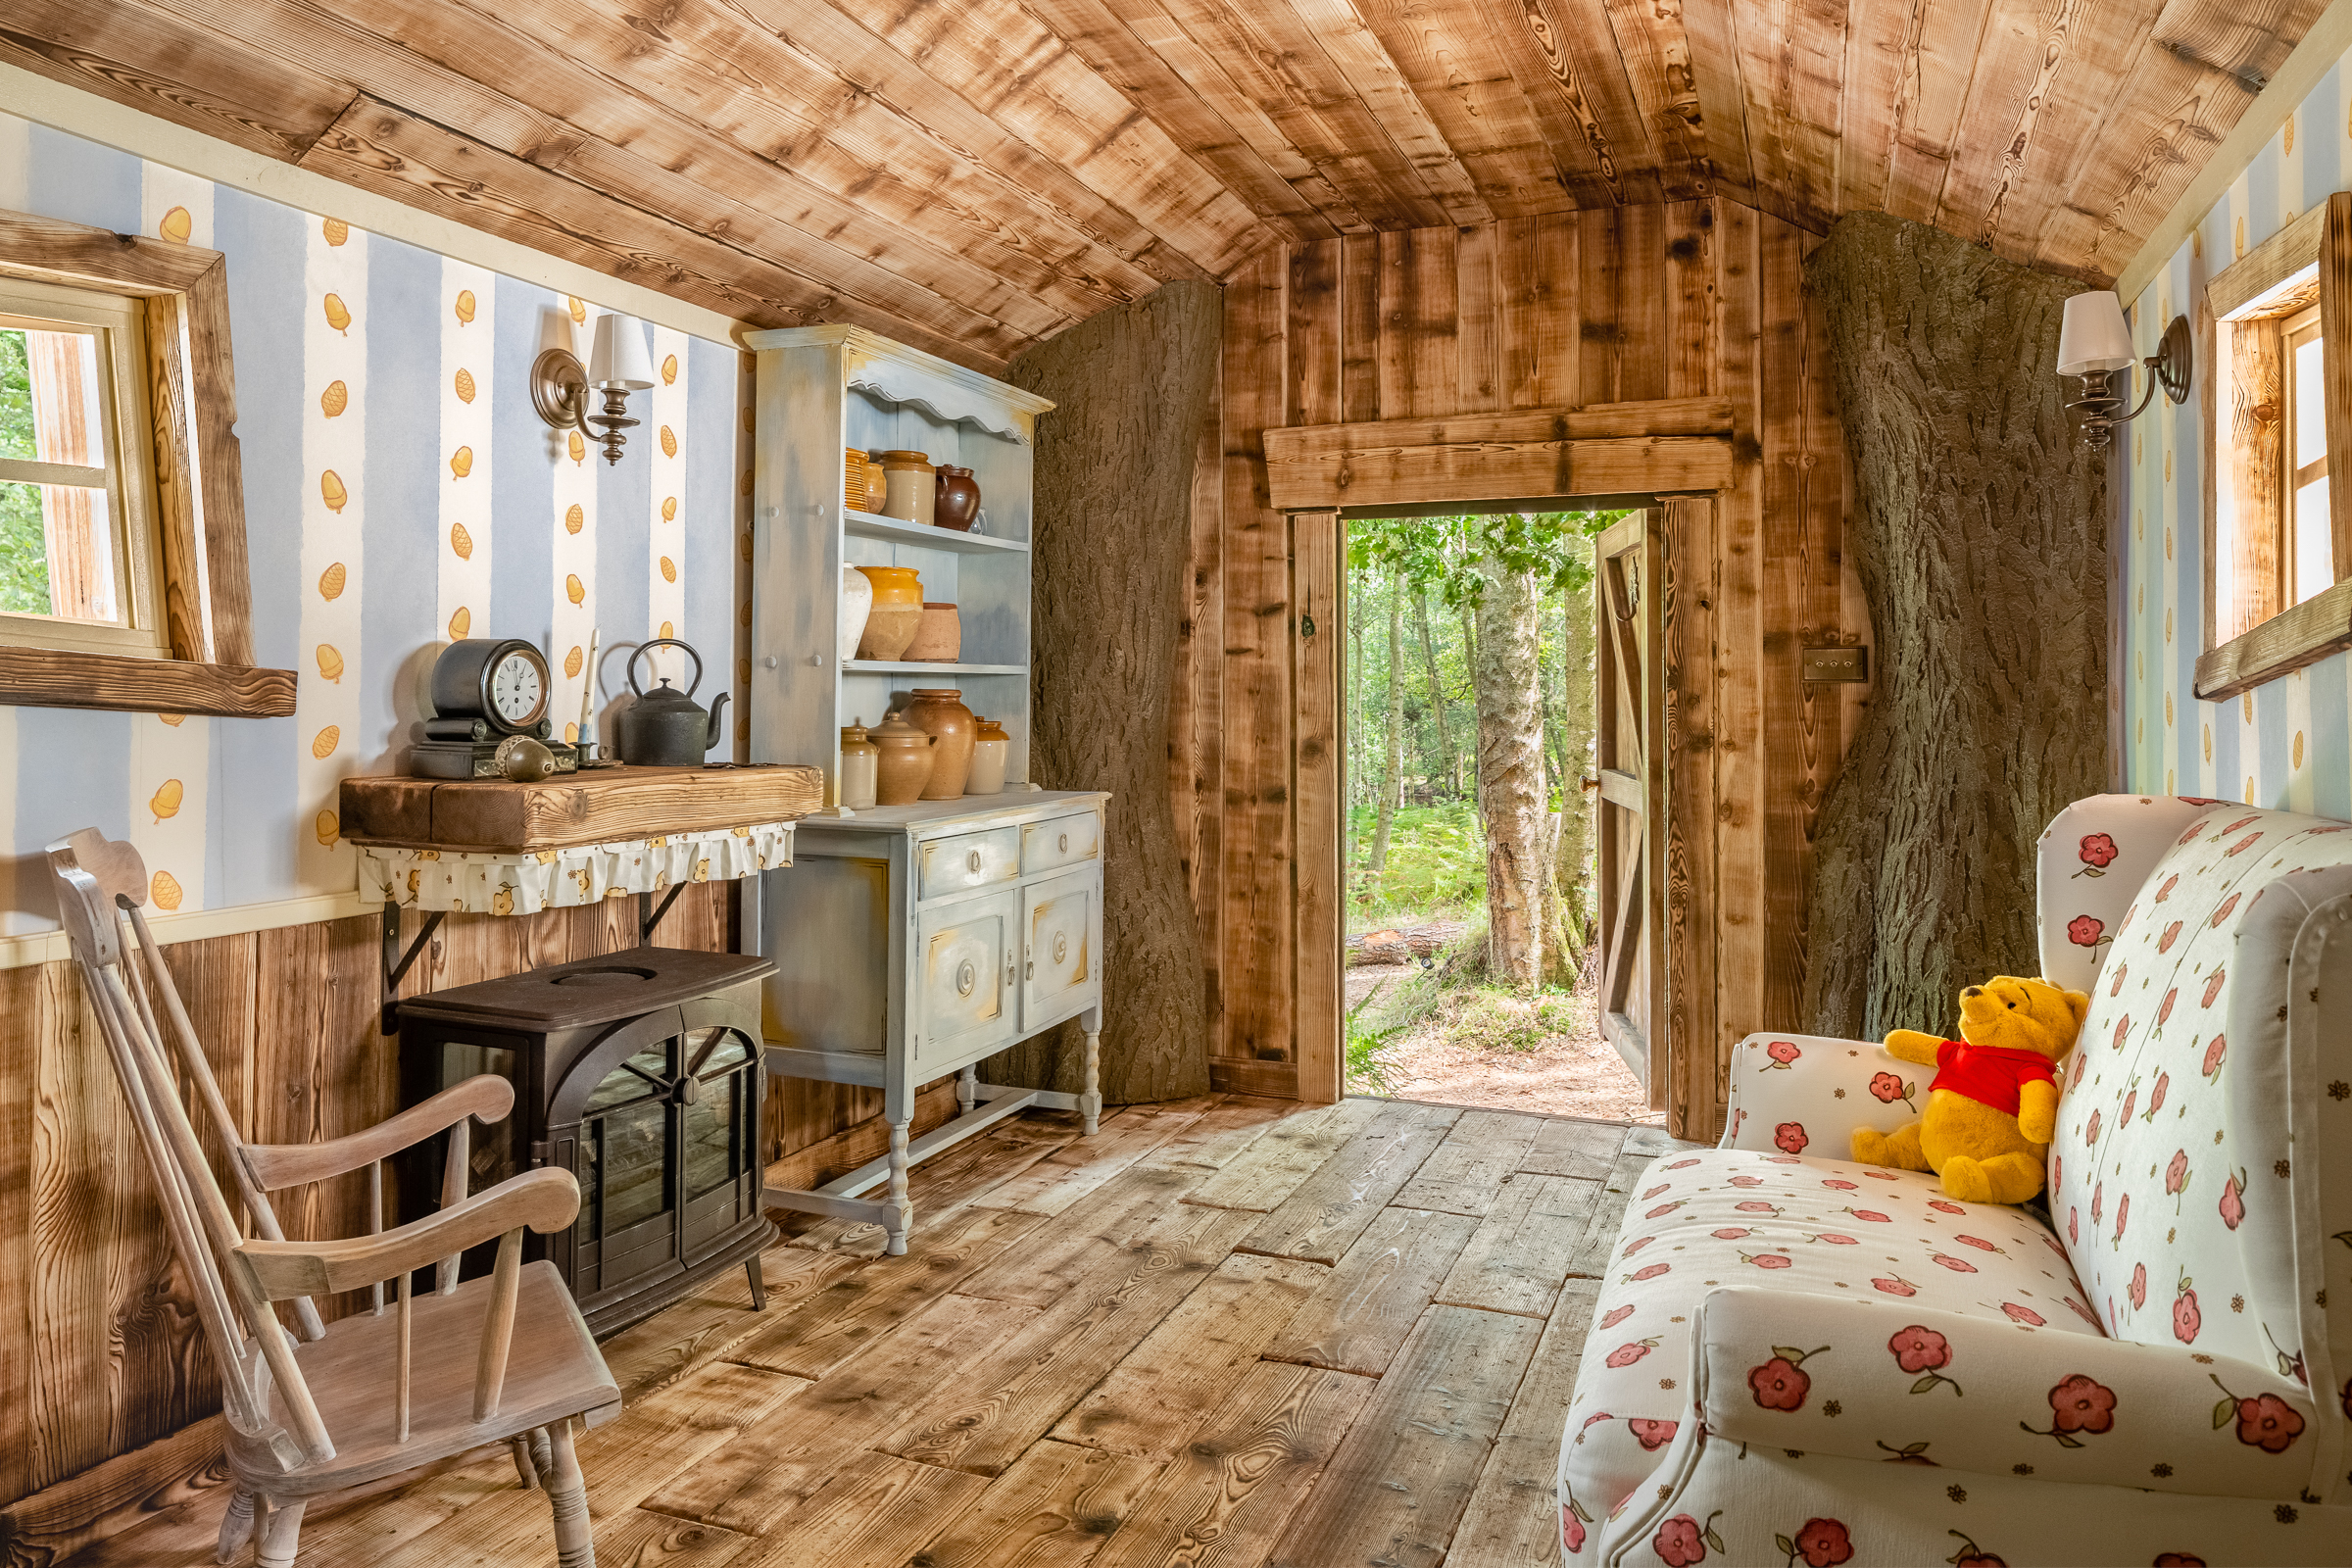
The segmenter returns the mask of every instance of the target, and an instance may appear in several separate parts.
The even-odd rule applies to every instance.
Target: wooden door
[[[1597,1007],[1600,1031],[1624,1058],[1659,1106],[1668,1078],[1664,848],[1666,798],[1664,723],[1661,514],[1655,510],[1630,514],[1595,541],[1596,760],[1600,783],[1596,840],[1599,968]]]

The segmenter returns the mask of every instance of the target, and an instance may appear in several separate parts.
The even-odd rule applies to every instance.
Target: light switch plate
[[[1869,649],[1862,645],[1804,648],[1801,655],[1802,679],[1806,682],[1837,683],[1867,683],[1869,679]]]

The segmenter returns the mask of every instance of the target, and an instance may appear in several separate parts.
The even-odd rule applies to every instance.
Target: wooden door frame
[[[1269,507],[1285,516],[1290,565],[1292,733],[1294,1038],[1298,1099],[1308,1103],[1333,1103],[1345,1094],[1342,994],[1345,877],[1342,859],[1344,711],[1341,689],[1345,606],[1341,506],[1494,507],[1465,432],[1428,421],[1393,421],[1379,433],[1404,443],[1380,454],[1363,450],[1362,430],[1347,427],[1348,439],[1324,439],[1318,426],[1267,430]],[[1691,879],[1673,874],[1675,846],[1689,842],[1684,819],[1706,801],[1673,784],[1673,765],[1689,745],[1676,731],[1678,645],[1672,594],[1682,509],[1696,504],[1712,518],[1715,499],[1737,483],[1728,405],[1715,399],[1612,405],[1608,436],[1590,441],[1564,420],[1559,427],[1558,493],[1528,498],[1543,510],[1566,510],[1577,502],[1657,510],[1661,515],[1661,694],[1667,763],[1664,828],[1667,1026],[1651,1047],[1668,1070],[1652,1069],[1652,1095],[1664,1083],[1669,1129],[1678,1135],[1711,1139],[1717,1115],[1716,1073],[1684,1060],[1683,1041],[1714,1038],[1674,995],[1678,983],[1697,983],[1696,918],[1709,899],[1691,896]],[[1638,449],[1648,409],[1671,443],[1649,442],[1650,458]],[[1606,472],[1611,491],[1580,498],[1571,484]],[[1316,590],[1329,595],[1327,612],[1313,608]],[[1606,466],[1592,461],[1594,446],[1605,448]],[[1703,1021],[1713,1022],[1711,983]]]

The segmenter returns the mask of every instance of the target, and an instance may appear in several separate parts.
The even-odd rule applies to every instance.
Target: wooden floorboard
[[[659,1568],[1256,1568],[1262,1565],[1507,1568],[1552,1560],[1557,1525],[1550,1477],[1583,1343],[1621,1216],[1654,1157],[1682,1147],[1653,1129],[1366,1099],[1307,1109],[1235,1094],[1120,1111],[1085,1140],[1067,1113],[1029,1112],[916,1168],[911,1250],[888,1259],[872,1227],[796,1220],[764,1259],[767,1309],[755,1313],[740,1271],[605,1343],[626,1408],[579,1442],[602,1561]],[[519,1489],[504,1449],[486,1449],[414,1478],[312,1504],[301,1563],[501,1564],[554,1559],[546,1494]],[[207,1563],[226,1489],[212,1489],[74,1559],[106,1568]]]

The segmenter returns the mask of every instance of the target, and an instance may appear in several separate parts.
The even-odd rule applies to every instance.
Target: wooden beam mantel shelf
[[[1731,484],[1733,411],[1725,398],[1690,398],[1267,429],[1264,434],[1270,501],[1277,511],[1305,511],[1562,496],[1668,495],[1714,492]]]

